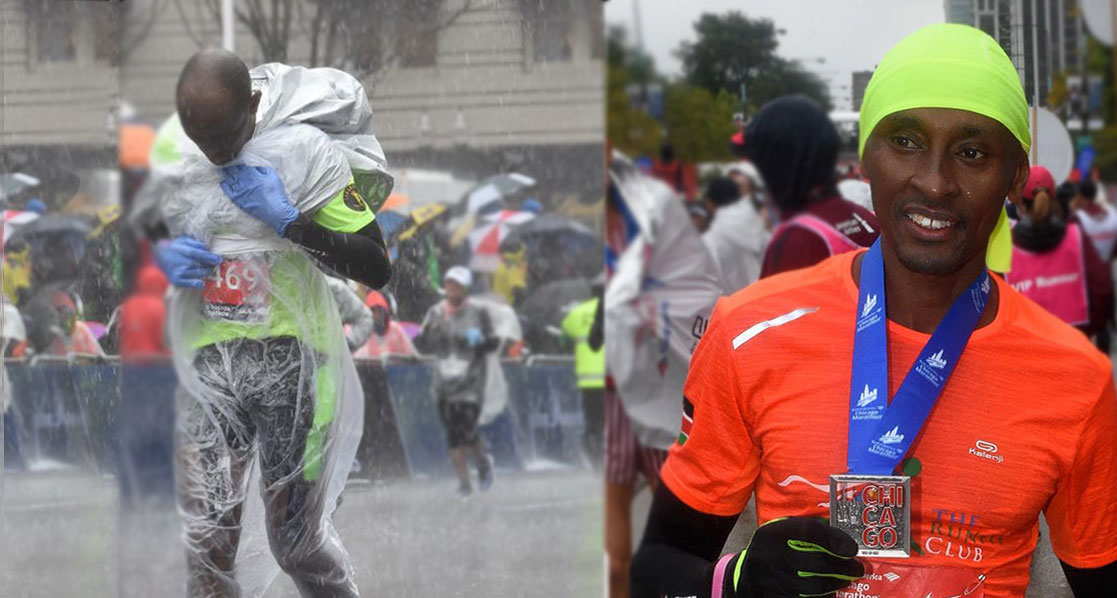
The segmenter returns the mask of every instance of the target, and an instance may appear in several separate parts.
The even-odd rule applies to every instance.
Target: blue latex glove
[[[284,184],[272,167],[255,167],[243,165],[233,165],[222,168],[225,175],[220,186],[233,203],[254,217],[270,226],[280,237],[284,236],[288,226],[298,217],[299,212],[290,202]]]
[[[476,347],[484,342],[484,336],[480,329],[474,327],[467,330],[465,336],[467,344],[470,348]]]
[[[161,241],[155,248],[155,259],[161,269],[173,285],[180,287],[200,288],[204,286],[204,280],[222,260],[220,256],[209,251],[205,244],[189,236],[181,236],[171,241]]]

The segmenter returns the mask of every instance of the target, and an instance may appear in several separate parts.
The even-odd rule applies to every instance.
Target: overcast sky
[[[786,32],[780,39],[778,54],[786,58],[801,60],[804,66],[820,75],[829,82],[836,109],[850,108],[851,72],[872,69],[887,50],[906,35],[925,25],[944,21],[944,0],[607,0],[605,7],[607,23],[627,26],[630,41],[636,41],[633,33],[634,3],[638,1],[645,48],[654,59],[658,69],[669,75],[679,75],[682,67],[673,52],[683,40],[694,40],[693,23],[705,12],[720,13],[737,10],[750,17],[767,17]]]

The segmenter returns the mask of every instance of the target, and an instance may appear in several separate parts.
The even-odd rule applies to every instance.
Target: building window
[[[106,61],[115,66],[120,64],[121,56],[121,37],[122,33],[120,24],[123,14],[120,3],[101,3],[90,6],[92,13],[94,52],[94,59]]]
[[[588,19],[590,28],[591,42],[591,57],[595,59],[604,59],[606,51],[604,15],[604,4],[596,0],[586,0]]]
[[[434,67],[437,63],[438,45],[438,35],[437,26],[441,2],[434,0],[409,0],[404,11],[404,18],[396,42],[400,66],[408,68]]]
[[[65,3],[59,3],[51,10],[44,10],[38,15],[31,16],[35,29],[37,57],[39,62],[64,62],[76,60],[78,37],[78,28],[79,24],[71,4]]]
[[[574,29],[574,11],[570,0],[554,0],[544,3],[527,0],[520,0],[532,43],[534,61],[540,62],[570,61],[572,56]]]
[[[438,49],[437,34],[430,31],[428,24],[411,21],[404,24],[397,40],[397,49],[401,66],[408,68],[432,67],[436,65]]]
[[[533,45],[534,57],[537,62],[567,61],[571,59],[572,50],[571,41],[571,24],[569,20],[559,19],[548,19],[548,20],[536,22],[533,28]]]
[[[981,14],[979,18],[978,28],[980,29],[992,37],[997,38],[997,33],[995,25],[994,14]]]

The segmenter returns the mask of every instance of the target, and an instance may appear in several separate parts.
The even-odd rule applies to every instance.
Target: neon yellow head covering
[[[866,89],[860,113],[859,156],[863,156],[866,141],[877,124],[890,114],[914,108],[949,108],[970,111],[996,120],[1006,127],[1020,143],[1026,154],[1031,143],[1028,119],[1028,107],[1017,71],[1006,54],[993,38],[976,28],[954,24],[938,24],[922,28],[902,40],[887,53],[877,68]],[[993,271],[1008,272],[1011,262],[1012,241],[1006,214],[1003,209],[987,249],[987,264]]]

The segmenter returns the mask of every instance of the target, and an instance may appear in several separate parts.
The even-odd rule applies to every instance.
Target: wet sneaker
[[[492,486],[494,479],[493,467],[494,463],[491,455],[486,455],[486,460],[483,466],[479,468],[478,472],[479,478],[479,487],[480,491],[485,492],[489,490]]]

